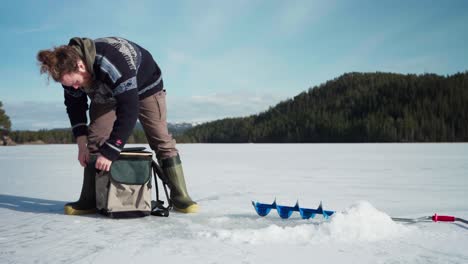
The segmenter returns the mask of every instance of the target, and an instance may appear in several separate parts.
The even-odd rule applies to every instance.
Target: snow
[[[78,198],[81,187],[82,170],[76,159],[76,145],[17,146],[0,148],[0,263],[140,263],[144,262],[197,263],[282,263],[286,262],[357,263],[468,263],[468,226],[460,223],[438,223],[428,222],[413,224],[393,222],[390,217],[414,218],[439,213],[468,219],[468,143],[451,144],[178,144],[191,195],[201,206],[200,213],[188,215],[172,212],[168,218],[150,217],[136,219],[114,220],[99,215],[81,216],[63,216],[63,205]],[[287,221],[280,218],[273,209],[266,217],[258,216],[251,204],[252,200],[270,204],[276,198],[277,204],[293,206],[298,199],[301,207],[316,208],[322,200],[324,209],[337,211],[328,221],[319,216],[304,221],[296,211]]]

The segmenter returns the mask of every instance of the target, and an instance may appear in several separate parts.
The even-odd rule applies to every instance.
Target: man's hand
[[[89,161],[89,150],[85,147],[86,148],[81,148],[80,146],[78,154],[78,159],[82,167],[86,167]]]
[[[82,167],[86,167],[89,160],[89,151],[87,147],[87,137],[85,136],[81,136],[77,138],[77,142],[79,150],[78,155],[78,159]]]
[[[96,169],[98,169],[104,171],[109,171],[112,163],[112,161],[108,159],[100,154],[99,154],[96,161]]]

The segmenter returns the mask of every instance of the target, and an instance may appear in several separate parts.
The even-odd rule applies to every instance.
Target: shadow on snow
[[[4,208],[12,210],[21,212],[40,213],[55,214],[59,214],[63,215],[63,208],[66,202],[62,201],[49,200],[37,198],[9,195],[0,194],[0,208]]]

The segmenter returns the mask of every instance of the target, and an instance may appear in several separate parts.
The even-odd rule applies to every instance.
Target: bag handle
[[[172,209],[172,202],[169,198],[168,192],[167,189],[168,181],[166,176],[160,166],[153,160],[152,161],[152,166],[155,183],[156,197],[156,201],[152,201],[152,208],[151,215],[163,217],[168,217],[169,215],[169,210]],[[168,206],[164,208],[164,201],[159,199],[159,194],[157,178],[159,177],[161,179],[165,193],[167,201],[168,201]]]
[[[125,148],[121,151],[124,152],[138,152],[145,151],[146,147],[128,147],[126,148]]]

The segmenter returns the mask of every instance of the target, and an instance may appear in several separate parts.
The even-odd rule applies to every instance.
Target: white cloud
[[[447,67],[449,63],[446,59],[438,56],[434,56],[424,55],[425,56],[420,56],[408,58],[399,58],[389,59],[386,63],[382,68],[383,71],[397,72],[402,73],[413,73],[417,74],[439,72],[443,72],[443,69]]]
[[[240,117],[255,114],[267,110],[269,106],[273,106],[285,98],[271,94],[264,94],[242,91],[235,91],[227,93],[221,93],[194,95],[189,97],[173,96],[168,95],[167,99],[168,115],[168,122],[176,123],[181,122],[204,122],[229,117]],[[65,128],[70,127],[64,104],[61,102],[37,102],[30,101],[26,102],[3,102],[6,113],[10,118],[13,130],[37,130],[42,129]]]
[[[201,95],[197,95],[190,97],[167,97],[168,103],[168,114],[169,122],[181,122],[185,121],[194,122],[203,122],[230,117],[241,117],[259,113],[287,98],[285,98],[271,94],[261,94],[244,91],[234,91],[227,93],[217,93]]]
[[[169,59],[163,68],[165,82],[171,94],[186,95],[212,94],[216,92],[221,93],[234,93],[239,90],[278,94],[282,96],[290,96],[305,90],[309,87],[309,81],[305,81],[300,75],[305,73],[292,70],[300,67],[294,62],[287,62],[284,58],[270,54],[268,50],[255,47],[239,47],[220,54],[215,54],[208,56],[201,56],[174,50],[170,54]],[[172,82],[178,82],[174,85]]]
[[[4,102],[4,108],[12,123],[12,130],[37,130],[42,129],[65,128],[71,127],[70,126],[63,102],[40,102],[29,101],[25,102]]]

